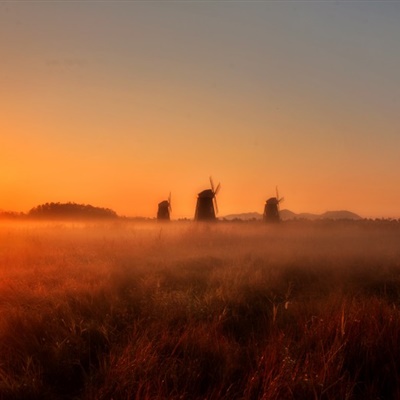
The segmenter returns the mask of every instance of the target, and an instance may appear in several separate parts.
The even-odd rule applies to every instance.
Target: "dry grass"
[[[162,225],[154,223],[140,224],[124,222],[90,224],[0,223],[0,399],[115,399],[280,399],[400,399],[400,223],[383,221],[354,223],[284,223],[278,226],[265,226],[261,224],[214,224],[174,223]]]

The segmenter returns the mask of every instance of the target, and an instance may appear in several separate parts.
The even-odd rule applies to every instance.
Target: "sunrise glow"
[[[4,2],[0,4],[0,110],[0,209],[25,212],[40,203],[70,201],[111,208],[120,215],[154,217],[159,203],[172,191],[173,219],[193,217],[197,193],[209,187],[209,175],[222,185],[218,200],[220,215],[262,210],[266,199],[274,194],[276,185],[285,199],[283,207],[296,212],[321,212],[347,209],[366,217],[400,217],[399,160],[400,134],[398,118],[400,54],[398,50],[400,4],[395,2],[301,2],[149,2]]]

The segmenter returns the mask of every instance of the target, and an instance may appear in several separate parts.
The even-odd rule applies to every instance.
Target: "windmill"
[[[207,189],[199,193],[198,195],[195,214],[195,221],[211,221],[216,220],[216,215],[218,212],[218,207],[216,199],[216,196],[220,189],[221,185],[219,183],[215,189],[212,178],[210,177],[210,181],[211,189]]]
[[[279,222],[280,220],[279,207],[280,202],[281,202],[285,199],[279,197],[278,189],[276,186],[276,197],[272,197],[267,200],[265,205],[263,217],[263,220],[267,222]]]
[[[168,199],[161,202],[158,205],[157,220],[162,221],[169,221],[170,219],[170,213],[172,212],[171,203],[171,194],[170,192]]]

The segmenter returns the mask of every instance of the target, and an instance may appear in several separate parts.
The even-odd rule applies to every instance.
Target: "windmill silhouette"
[[[216,215],[218,212],[218,207],[216,199],[216,196],[220,189],[221,185],[219,183],[215,189],[212,178],[210,177],[210,181],[211,189],[207,189],[199,193],[198,195],[195,214],[195,221],[212,221],[216,220]]]
[[[280,201],[281,203],[284,199],[283,197],[279,198],[278,188],[276,186],[276,197],[272,197],[267,200],[264,209],[263,220],[267,222],[279,222],[280,220],[279,207]]]
[[[169,221],[170,219],[170,213],[172,212],[171,201],[171,194],[170,192],[168,199],[163,201],[158,204],[157,219],[157,220],[162,221]]]

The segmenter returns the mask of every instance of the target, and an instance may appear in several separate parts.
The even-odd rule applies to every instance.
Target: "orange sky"
[[[366,217],[400,217],[399,121],[400,89],[398,82],[400,25],[400,4],[391,2],[377,3],[298,2],[241,3],[127,2],[28,2],[0,4],[0,133],[0,209],[26,212],[36,205],[51,201],[84,203],[114,209],[118,214],[132,216],[155,216],[158,202],[172,194],[173,218],[193,217],[197,192],[207,188],[209,175],[222,184],[218,202],[221,216],[235,212],[262,211],[266,199],[274,194],[276,184],[285,200],[282,206],[296,212],[323,212],[329,210],[347,209]]]

